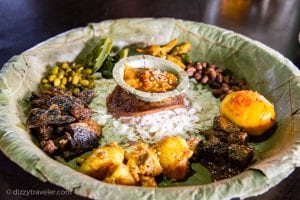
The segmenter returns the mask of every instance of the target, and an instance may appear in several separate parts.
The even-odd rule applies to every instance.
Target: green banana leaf
[[[213,26],[195,22],[164,18],[155,19],[151,18],[125,19],[106,21],[99,23],[95,23],[63,33],[44,42],[10,59],[2,68],[0,75],[0,147],[2,152],[24,169],[41,180],[50,182],[80,195],[96,199],[230,199],[236,197],[245,198],[263,193],[291,174],[297,166],[300,166],[300,72],[290,61],[274,50],[260,43],[230,31]],[[32,92],[36,90],[39,82],[48,65],[52,65],[59,61],[73,61],[85,47],[86,43],[94,38],[110,37],[113,41],[113,46],[123,47],[128,45],[141,43],[152,44],[164,44],[176,37],[181,41],[189,40],[193,46],[190,57],[194,60],[204,60],[229,69],[234,72],[236,76],[245,78],[250,87],[265,95],[276,107],[278,128],[272,137],[254,146],[259,154],[258,160],[250,166],[248,170],[232,178],[214,182],[210,182],[207,172],[198,165],[192,165],[193,170],[198,171],[197,176],[190,177],[190,184],[183,186],[179,183],[167,187],[149,188],[108,184],[85,175],[51,158],[41,151],[25,126],[26,116],[24,112],[27,103],[22,100]],[[204,180],[197,182],[199,176]],[[203,172],[203,177],[199,173]]]

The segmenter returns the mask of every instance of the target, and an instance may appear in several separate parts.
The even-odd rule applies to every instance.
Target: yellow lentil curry
[[[156,68],[134,68],[127,66],[126,66],[124,70],[124,80],[127,84],[136,89],[139,90],[146,92],[156,93],[160,93],[168,91],[175,89],[178,84],[178,78],[172,73],[166,71],[162,71]]]

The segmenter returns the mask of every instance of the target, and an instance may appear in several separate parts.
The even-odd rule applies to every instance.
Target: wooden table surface
[[[108,19],[114,19],[128,17],[169,17],[208,23],[232,30],[259,41],[277,50],[292,61],[296,66],[300,67],[300,47],[298,41],[298,36],[300,29],[300,0],[191,0],[187,1],[173,0],[162,0],[158,1],[140,0],[110,0],[104,1],[98,0],[53,0],[49,1],[35,0],[0,0],[0,67],[12,56],[18,54],[40,42],[69,29],[86,25],[90,22],[99,22]],[[86,199],[73,194],[68,194],[65,190],[50,183],[42,182],[19,167],[0,152],[0,199],[16,199],[20,200],[29,199]],[[248,199],[262,199],[275,200],[289,199],[293,200],[300,199],[300,168],[297,168],[289,177],[263,195]],[[27,195],[23,191],[36,191],[59,191],[61,195],[49,195],[45,196]],[[15,194],[7,194],[10,192]]]

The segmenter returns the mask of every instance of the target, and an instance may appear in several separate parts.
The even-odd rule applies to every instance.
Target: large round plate
[[[256,41],[247,38],[236,33],[205,24],[166,18],[156,19],[146,18],[148,19],[122,19],[90,24],[86,27],[72,30],[59,35],[40,44],[9,60],[2,68],[0,78],[0,125],[1,129],[0,136],[0,146],[2,151],[13,161],[30,173],[43,181],[48,181],[81,195],[97,199],[227,199],[235,197],[243,198],[263,193],[293,172],[296,166],[300,166],[300,117],[299,113],[300,97],[300,77],[299,71],[292,63],[277,52]],[[205,185],[161,188],[145,188],[108,184],[82,174],[52,159],[40,150],[24,125],[26,119],[23,113],[24,109],[23,98],[36,88],[47,65],[52,65],[58,61],[72,61],[85,46],[86,42],[96,36],[111,36],[117,45],[121,47],[128,44],[144,42],[151,44],[165,44],[173,38],[190,41],[193,46],[191,55],[194,60],[204,60],[228,68],[238,76],[245,78],[251,88],[259,91],[275,104],[277,115],[278,128],[273,136],[255,147],[260,153],[260,159],[246,171],[235,177]]]

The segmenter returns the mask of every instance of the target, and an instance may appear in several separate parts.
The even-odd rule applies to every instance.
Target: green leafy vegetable
[[[118,61],[119,60],[117,56],[113,56],[109,55],[108,56],[104,62],[102,68],[99,70],[104,78],[112,78],[112,71],[114,67],[114,66]]]
[[[99,71],[105,79],[106,78],[112,78],[112,71],[116,63],[121,59],[127,57],[129,53],[129,49],[128,48],[124,48],[120,50],[118,54],[114,55],[108,55],[106,59],[103,64],[103,65]]]
[[[76,57],[75,62],[75,63],[80,64],[87,67],[87,66],[91,66],[93,71],[94,72],[98,71],[101,67],[103,63],[111,51],[112,47],[112,39],[110,38],[104,38],[100,39],[98,38],[94,38],[89,41],[88,41],[86,45],[80,54]]]
[[[121,51],[119,53],[119,59],[122,59],[128,57],[129,52],[129,48],[125,48],[121,49]]]
[[[101,67],[103,63],[109,54],[112,48],[112,39],[110,38],[105,38],[101,40],[99,44],[95,47],[90,55],[93,56],[92,63],[89,63],[88,67],[89,66],[93,66],[93,72],[94,72],[98,71]]]
[[[183,53],[182,55],[181,53],[181,57],[184,63],[185,64],[189,64],[193,62],[190,57],[187,53]]]

